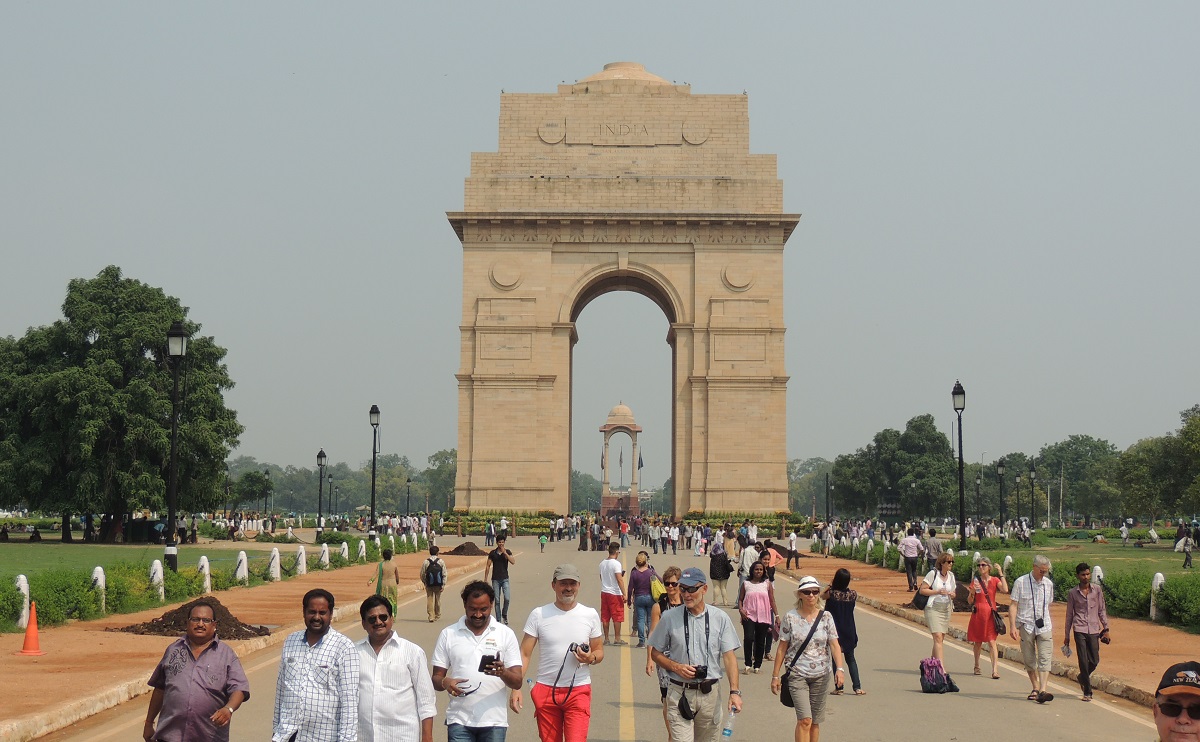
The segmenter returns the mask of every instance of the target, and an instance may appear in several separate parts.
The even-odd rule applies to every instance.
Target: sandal
[[[981,670],[977,665],[973,670],[973,674],[976,676],[980,676],[982,673],[981,674]]]
[[[991,674],[991,679],[995,680],[999,680],[1000,679],[1000,675],[996,673]]]
[[[830,695],[843,695],[845,690],[841,689],[836,689],[830,693],[832,694]]]
[[[862,696],[866,694],[865,690],[861,689],[855,689],[854,693],[856,694],[854,695]]]
[[[1085,702],[1090,702],[1093,700],[1091,695],[1085,695],[1081,697],[1081,700]]]
[[[1027,697],[1027,700],[1037,701],[1039,697],[1039,691],[1035,690],[1031,691]]]

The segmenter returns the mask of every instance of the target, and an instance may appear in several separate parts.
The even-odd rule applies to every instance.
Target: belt
[[[699,689],[703,693],[707,694],[718,681],[717,679],[710,679],[698,682],[684,682],[670,679],[670,683],[681,687],[685,689]]]

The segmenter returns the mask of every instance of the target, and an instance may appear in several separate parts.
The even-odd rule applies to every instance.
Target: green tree
[[[457,449],[448,449],[439,451],[431,455],[427,459],[429,466],[422,474],[421,480],[428,489],[431,510],[444,512],[452,506],[455,490],[455,484],[457,468]]]
[[[788,462],[789,508],[793,513],[812,515],[815,509],[823,518],[826,476],[832,473],[833,463],[823,458],[816,457],[807,459],[793,459]]]
[[[1116,447],[1107,441],[1086,435],[1071,435],[1066,440],[1045,446],[1039,451],[1037,459],[1039,480],[1049,476],[1060,477],[1065,484],[1062,494],[1064,510],[1084,515],[1086,520],[1093,514],[1117,515],[1120,507],[1119,496],[1114,480],[1118,455]],[[1015,470],[1028,477],[1028,466]],[[1029,486],[1026,480],[1025,489]]]
[[[256,469],[244,472],[233,485],[233,496],[235,507],[242,505],[253,511],[265,512],[264,503],[269,503],[270,496],[275,489],[273,480],[262,471]]]
[[[590,474],[572,469],[569,507],[572,513],[590,510],[594,510],[599,507],[602,489],[602,483]]]
[[[178,457],[180,511],[211,509],[224,500],[224,461],[243,429],[234,412],[225,406],[223,393],[234,385],[223,362],[226,352],[209,337],[199,335],[200,325],[186,319],[186,308],[161,290],[122,276],[119,268],[110,265],[95,278],[71,280],[62,308],[64,317],[49,326],[32,328],[21,338],[0,339],[0,504],[11,506],[23,501],[35,509],[60,513],[66,526],[72,513],[126,513],[136,508],[164,509],[170,442],[172,367],[166,352],[166,332],[174,321],[182,320],[191,337],[182,367]],[[70,529],[62,528],[63,540],[70,540]]]

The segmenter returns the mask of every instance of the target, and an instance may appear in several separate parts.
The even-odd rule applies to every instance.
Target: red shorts
[[[602,623],[610,621],[621,623],[625,621],[625,606],[624,597],[608,593],[601,593],[601,610],[600,614]]]
[[[591,684],[569,688],[556,688],[537,682],[530,691],[530,698],[534,705],[537,725],[540,739],[546,742],[586,742],[590,723]]]

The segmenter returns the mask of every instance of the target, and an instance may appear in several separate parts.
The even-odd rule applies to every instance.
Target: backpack
[[[959,688],[945,671],[939,659],[931,657],[920,660],[919,664],[922,693],[936,693],[959,692]]]
[[[424,577],[424,584],[428,587],[442,587],[445,583],[445,576],[442,562],[431,557],[427,561],[428,565]]]

